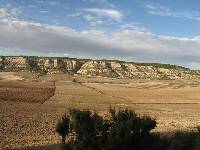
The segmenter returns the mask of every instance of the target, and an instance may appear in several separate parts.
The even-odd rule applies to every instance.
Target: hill
[[[98,60],[80,59],[64,57],[48,57],[26,56],[0,56],[0,72],[28,72],[35,73],[41,76],[47,74],[68,74],[86,76],[98,76],[115,78],[142,79],[163,80],[180,79],[184,79],[188,80],[193,79],[200,79],[200,71],[191,70],[187,68],[179,66],[167,64],[149,63],[144,63],[126,62],[115,60]]]

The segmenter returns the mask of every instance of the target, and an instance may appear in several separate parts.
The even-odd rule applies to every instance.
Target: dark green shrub
[[[148,116],[139,116],[134,112],[128,109],[115,111],[115,109],[110,109],[109,113],[109,117],[106,119],[101,116],[95,112],[87,110],[82,111],[77,109],[70,109],[69,116],[65,115],[59,120],[57,125],[56,130],[62,138],[62,143],[65,143],[66,136],[70,136],[66,145],[62,145],[62,149],[69,150],[200,150],[200,128],[197,128],[198,131],[186,132],[178,132],[172,135],[164,136],[151,132],[156,126],[156,120]]]
[[[108,133],[108,141],[107,139],[108,145],[108,150],[123,150],[123,149],[127,150],[138,149],[136,150],[148,148],[151,142],[146,143],[148,142],[145,141],[150,141],[153,137],[154,136],[150,134],[150,131],[156,127],[156,121],[147,116],[142,117],[138,116],[135,112],[132,111],[127,109],[125,110],[121,110],[117,111],[113,109],[110,109],[110,113],[111,117],[110,127]]]
[[[180,132],[176,132],[170,139],[170,150],[200,150],[200,134],[197,132],[192,131],[190,132],[178,131]]]
[[[61,137],[62,144],[65,144],[66,136],[68,136],[70,132],[70,121],[69,116],[66,116],[66,114],[62,116],[62,117],[58,122],[56,126],[56,131]]]
[[[156,127],[156,123],[155,119],[153,119],[147,116],[140,117],[134,112],[128,109],[115,111],[117,110],[111,108],[109,112],[110,116],[106,119],[99,115],[95,112],[93,112],[86,110],[82,111],[77,109],[71,109],[69,115],[70,113],[70,118],[65,116],[58,122],[56,131],[62,136],[62,143],[64,143],[66,135],[69,135],[69,130],[72,137],[68,142],[65,149],[72,150],[80,150],[84,148],[84,150],[129,150],[136,149],[138,150],[143,149],[156,150],[155,147],[162,147],[162,141],[159,136],[151,133],[150,131]]]
[[[77,82],[76,78],[74,77],[73,76],[72,82]]]
[[[101,144],[103,140],[102,137],[103,137],[105,133],[104,126],[104,119],[96,113],[92,113],[91,111],[81,111],[77,109],[72,109],[71,111],[70,109],[71,122],[72,128],[72,132],[75,133],[76,138],[75,139],[72,147],[73,147],[74,150],[79,150],[82,148],[89,150],[96,150],[100,149],[102,145]]]

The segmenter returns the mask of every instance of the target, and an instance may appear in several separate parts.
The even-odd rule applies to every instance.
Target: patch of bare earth
[[[23,81],[1,81],[0,84],[0,99],[3,100],[13,101],[28,102],[34,102],[43,103],[47,100],[54,95],[55,91],[55,87],[54,82],[41,82]]]
[[[59,107],[49,105],[45,105],[33,103],[27,103],[23,102],[23,103],[7,101],[0,101],[0,121],[1,119],[0,128],[0,149],[8,149],[21,148],[33,146],[37,146],[53,144],[58,143],[58,137],[55,133],[55,126],[58,119],[66,110],[67,109],[63,106]]]

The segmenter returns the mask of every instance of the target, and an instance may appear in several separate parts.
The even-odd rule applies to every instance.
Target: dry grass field
[[[155,82],[150,81],[152,82],[140,83],[120,84],[116,84],[108,83],[110,84],[98,83],[84,83],[85,86],[90,87],[102,92],[103,93],[114,98],[118,98],[126,100],[127,103],[143,104],[150,103],[148,104],[155,103],[162,103],[166,104],[175,103],[200,103],[200,94],[199,96],[200,88],[196,85],[194,86],[186,83],[183,85],[179,83],[165,83],[159,82],[153,81]]]
[[[8,81],[14,81],[18,80],[19,81],[27,79],[31,80],[39,78],[37,77],[39,76],[33,73],[27,72],[0,72],[0,80],[3,81],[1,80]]]
[[[39,146],[59,143],[58,138],[55,132],[55,125],[59,117],[69,108],[73,107],[83,109],[90,109],[99,111],[103,116],[108,109],[110,105],[120,108],[128,108],[133,109],[138,113],[142,115],[149,115],[157,119],[158,125],[155,131],[164,132],[169,132],[177,130],[188,130],[192,129],[200,124],[200,81],[187,81],[179,80],[163,81],[120,79],[103,78],[99,77],[93,78],[86,78],[76,77],[76,82],[72,82],[72,78],[61,76],[54,77],[50,76],[43,77],[36,81],[27,80],[23,81],[10,81],[4,80],[0,81],[0,149],[10,149],[27,147],[32,146]]]
[[[110,105],[120,108],[129,108],[134,110],[140,114],[145,115],[150,115],[158,120],[158,126],[155,131],[164,132],[169,132],[177,130],[188,130],[192,129],[200,124],[200,81],[185,81],[181,80],[163,81],[136,80],[124,79],[114,79],[116,80],[108,79],[90,78],[92,79],[85,79],[80,80],[79,79],[80,83],[69,82],[65,82],[61,81],[56,83],[56,88],[55,95],[45,102],[47,104],[57,104],[66,105],[72,107],[81,107],[85,108],[94,109],[103,112],[107,111]]]

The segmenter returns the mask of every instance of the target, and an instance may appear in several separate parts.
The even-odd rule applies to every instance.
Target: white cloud
[[[21,12],[19,9],[15,8],[11,9],[12,8],[3,7],[1,8],[0,9],[0,19],[9,19],[7,18],[12,19],[16,19],[17,17]]]
[[[46,0],[34,0],[36,3],[44,5],[57,6],[61,5],[60,4],[60,2],[56,0],[50,0],[52,1]]]
[[[100,25],[105,23],[106,22],[101,19],[101,18],[94,16],[93,16],[89,14],[82,17],[87,21],[88,21],[91,26],[95,26]]]
[[[127,30],[126,31],[107,33],[109,32],[95,30],[83,31],[77,31],[70,28],[44,25],[38,23],[34,23],[18,21],[0,21],[0,50],[6,51],[6,53],[11,53],[16,51],[20,54],[27,54],[31,53],[44,54],[55,54],[66,55],[74,57],[95,58],[120,59],[132,61],[159,62],[166,63],[170,63],[188,66],[193,67],[200,66],[200,59],[199,61],[200,53],[200,40],[198,37],[190,38],[180,38],[168,36],[160,36],[153,34],[149,32],[139,32]],[[2,55],[5,52],[0,52]]]
[[[92,27],[100,25],[106,25],[117,24],[119,25],[123,23],[123,14],[119,11],[115,9],[108,9],[92,8],[87,8],[85,9],[80,9],[79,12],[82,12],[80,16],[92,26]]]
[[[10,16],[10,14],[6,8],[0,8],[0,17],[6,17]]]
[[[44,13],[48,13],[50,11],[42,10],[39,12]]]
[[[198,11],[175,11],[167,7],[159,5],[146,5],[147,10],[148,8],[147,12],[150,14],[160,16],[166,16],[178,18],[182,18],[189,19],[193,20],[200,21],[200,12]]]
[[[102,3],[103,2],[107,2],[109,0],[81,0],[84,2],[98,2]]]
[[[119,21],[122,19],[123,15],[120,11],[113,9],[106,9],[92,8],[85,8],[87,9],[82,9],[82,11],[83,11],[95,14],[96,15],[101,17],[104,16],[102,17],[107,17],[114,20]]]
[[[76,12],[71,14],[67,15],[70,17],[77,17],[81,15],[81,13],[80,12]]]
[[[142,27],[142,25],[138,23],[122,23],[121,28],[122,30],[127,31],[134,31],[143,32],[147,32],[150,30],[145,29],[147,28]]]
[[[57,5],[59,5],[61,4],[57,1],[49,1],[46,3],[53,6]]]

